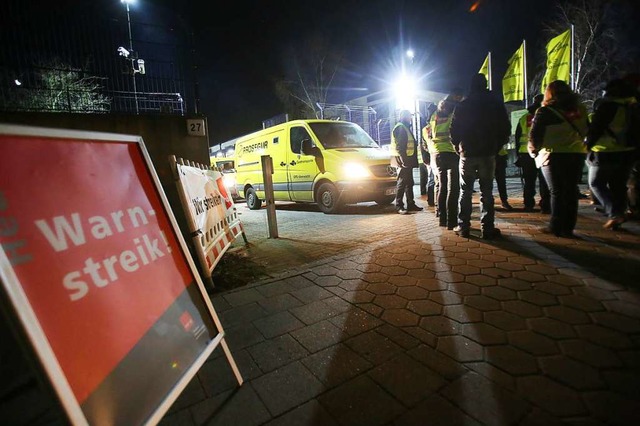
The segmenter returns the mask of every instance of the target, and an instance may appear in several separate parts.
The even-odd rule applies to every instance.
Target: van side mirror
[[[313,146],[311,139],[307,138],[306,138],[302,140],[301,145],[301,154],[306,155],[315,155],[317,148]]]

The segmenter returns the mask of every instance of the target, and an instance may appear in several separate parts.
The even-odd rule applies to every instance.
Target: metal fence
[[[376,140],[381,146],[390,144],[391,138],[391,122],[387,118],[383,119],[379,119],[376,124],[376,130],[378,138]]]
[[[318,103],[317,105],[321,113],[321,118],[332,120],[340,120],[352,122],[357,124],[365,130],[374,140],[378,141],[377,113],[373,108],[366,106],[358,106],[342,104],[338,104]]]
[[[46,111],[161,114],[184,114],[195,111],[195,98],[191,34],[189,27],[181,17],[152,2],[140,3],[130,10],[131,30],[130,39],[126,8],[118,1],[79,1],[33,2],[21,0],[4,0],[0,5],[0,46],[0,111]]]
[[[284,123],[289,121],[289,114],[285,113],[283,113],[262,121],[262,128],[264,129],[275,126],[279,124]]]

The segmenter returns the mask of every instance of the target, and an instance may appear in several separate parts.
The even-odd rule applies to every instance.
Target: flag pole
[[[528,108],[528,96],[527,77],[526,44],[526,40],[523,39],[523,89],[525,108]]]
[[[489,51],[488,54],[488,65],[489,83],[489,89],[491,92],[492,88],[492,58],[491,51]]]
[[[575,25],[571,24],[571,44],[570,48],[571,62],[571,87],[574,92],[576,90],[575,71],[575,57],[574,53],[575,39],[575,33],[574,26]]]

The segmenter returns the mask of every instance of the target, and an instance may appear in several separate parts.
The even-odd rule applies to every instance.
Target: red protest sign
[[[0,243],[13,274],[2,279],[23,291],[28,310],[33,312],[51,350],[74,397],[89,422],[94,423],[104,417],[105,406],[110,407],[112,423],[137,424],[148,419],[193,364],[210,346],[217,334],[215,314],[203,294],[189,259],[185,255],[169,211],[166,207],[142,145],[128,138],[100,135],[98,139],[80,135],[47,137],[41,135],[0,133],[0,216],[8,226],[0,232]]]

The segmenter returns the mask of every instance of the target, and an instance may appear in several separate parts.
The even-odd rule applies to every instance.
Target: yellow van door
[[[289,195],[291,200],[296,201],[314,201],[313,192],[313,182],[319,171],[315,155],[306,155],[301,153],[302,141],[306,139],[314,141],[307,129],[302,126],[292,126],[289,132],[289,146],[287,158],[287,170]]]
[[[269,136],[269,144],[270,142],[269,154],[272,158],[273,166],[273,177],[272,175],[274,194],[274,199],[281,201],[290,200],[287,168],[286,163],[288,156],[288,150],[287,141],[285,137],[286,133],[285,131],[279,131]]]

